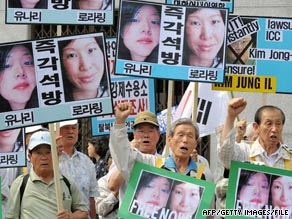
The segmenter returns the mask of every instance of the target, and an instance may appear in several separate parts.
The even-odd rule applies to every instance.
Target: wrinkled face
[[[151,205],[157,206],[157,207],[161,208],[165,207],[167,202],[170,190],[170,184],[168,180],[166,178],[162,177],[156,177],[143,188],[138,192],[137,199],[138,203],[145,203]]]
[[[292,209],[292,177],[282,176],[274,180],[271,188],[272,194],[272,205],[275,206],[279,206],[277,207],[288,209],[288,208]]]
[[[191,53],[192,58],[190,61],[192,65],[203,66],[210,67],[213,63],[213,61],[220,49],[223,44],[224,40],[225,25],[223,19],[221,15],[220,10],[208,9],[200,9],[190,14],[187,19],[186,28],[187,42],[192,54]]]
[[[142,6],[134,16],[134,18],[124,26],[122,36],[125,46],[129,49],[131,56],[132,60],[137,61],[144,61],[150,54],[157,45],[158,45],[160,36],[160,17],[155,7],[148,5],[144,5],[146,6]]]
[[[63,52],[62,60],[67,72],[68,79],[70,80],[74,87],[74,92],[81,92],[92,91],[96,92],[100,84],[104,71],[104,57],[103,53],[101,49],[94,38],[84,38],[72,40],[64,49]]]
[[[49,145],[47,145],[43,144],[38,146],[34,149],[33,149],[29,155],[30,160],[37,175],[40,175],[47,174],[53,171],[52,157],[51,153],[51,149]]]
[[[138,143],[138,148],[142,153],[151,154],[155,154],[156,152],[156,146],[159,140],[160,134],[158,129],[155,125],[147,123],[141,123],[136,126],[133,135],[134,133],[134,137]]]
[[[10,130],[0,131],[0,151],[5,148],[5,151],[2,152],[11,152],[13,149],[15,143],[19,134],[21,129],[14,129]]]
[[[189,183],[181,183],[181,184],[174,186],[176,187],[172,190],[171,197],[171,203],[170,207],[172,211],[175,211],[184,215],[189,215],[189,216],[193,215],[196,211],[200,202],[200,190],[198,185],[196,185]]]
[[[196,131],[195,129],[192,125],[188,124],[182,124],[180,125],[179,125],[175,128],[174,135],[168,137],[169,144],[172,150],[174,159],[175,158],[180,158],[189,159],[190,156],[194,149],[196,148],[197,144],[196,135]]]
[[[14,46],[7,56],[4,70],[0,74],[0,92],[1,96],[7,100],[13,110],[24,109],[26,104],[29,100],[33,91],[36,86],[36,79],[33,58],[29,50],[23,46],[19,45],[20,46]]]
[[[239,194],[239,198],[244,204],[248,203],[252,203],[257,204],[258,207],[261,208],[266,204],[268,203],[269,191],[269,183],[268,179],[266,175],[262,173],[256,173],[250,177],[245,185],[243,185]]]
[[[230,64],[246,64],[248,60],[249,56],[249,50],[253,45],[251,42],[252,38],[251,35],[247,35],[247,36],[235,42],[228,46],[227,53],[228,56],[231,62]],[[243,51],[243,53],[240,57],[240,55]],[[232,49],[232,50],[230,49],[231,47]],[[233,50],[235,51],[232,51]]]
[[[77,143],[78,137],[78,125],[76,124],[74,125],[70,125],[62,126],[60,129],[60,134],[62,137],[62,144],[65,146],[73,146]]]
[[[259,125],[255,123],[254,127],[259,136],[260,143],[265,146],[274,146],[276,147],[278,143],[282,140],[282,133],[283,127],[282,116],[280,111],[275,109],[265,109],[261,114],[261,124]]]

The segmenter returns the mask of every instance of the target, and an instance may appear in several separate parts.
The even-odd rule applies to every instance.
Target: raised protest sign
[[[0,45],[1,60],[0,101],[1,105],[0,114],[0,130],[9,129],[62,120],[112,114],[113,110],[110,88],[109,74],[107,64],[105,44],[103,33],[88,34],[36,40],[36,41],[17,42]]]
[[[115,74],[120,75],[148,77],[149,78],[160,78],[178,80],[197,81],[213,83],[218,82],[223,82],[224,77],[225,55],[227,25],[228,9],[190,7],[143,2],[127,0],[120,1],[118,40],[117,50],[116,69]]]
[[[230,13],[233,13],[234,7],[234,1],[232,0],[194,0],[166,0],[166,3],[169,4],[179,5],[197,7],[203,7],[222,8],[228,8]]]
[[[26,159],[25,140],[24,129],[18,128],[19,129],[14,129],[2,131],[0,131],[0,168],[8,167],[12,167],[25,166],[26,164]]]
[[[292,79],[291,73],[292,65],[292,44],[291,40],[292,34],[292,19],[285,18],[267,17],[231,16],[230,16],[228,21],[227,48],[226,73],[224,83],[220,84],[213,84],[213,89],[218,90],[227,90],[253,92],[278,93],[292,93],[292,89],[290,82]]]
[[[114,68],[116,53],[116,38],[107,38],[106,41],[107,54],[109,66],[111,81],[111,90],[114,106],[121,102],[131,102],[133,107],[132,113],[127,119],[125,123],[130,133],[134,130],[132,126],[137,113],[144,111],[150,111],[155,113],[155,103],[154,84],[154,80],[145,78],[134,77],[120,76],[114,75]],[[105,116],[99,116],[91,118],[92,133],[93,136],[100,135],[109,134],[110,130],[115,120],[114,115],[109,115]]]
[[[204,209],[209,209],[211,203],[214,195],[215,188],[215,184],[204,180],[199,180],[194,178],[151,166],[142,163],[136,162],[133,169],[120,210],[118,214],[119,217],[130,219],[145,218],[161,219],[182,218],[194,219],[195,218],[207,218],[201,214]],[[184,200],[184,205],[180,205],[178,204]]]
[[[26,5],[22,0],[6,0],[6,23],[11,24],[73,24],[80,25],[84,24],[89,25],[112,25],[114,16],[114,0],[102,0],[93,2],[88,1],[76,0],[40,0],[36,3],[30,1],[26,1]]]
[[[292,215],[292,175],[290,170],[281,169],[247,163],[232,161],[230,172],[226,202],[226,208],[237,210],[236,215],[234,214],[226,218],[263,218],[267,219],[272,218],[290,219]]]

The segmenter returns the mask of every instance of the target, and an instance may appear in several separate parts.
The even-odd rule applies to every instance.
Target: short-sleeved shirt
[[[71,157],[67,154],[65,152],[60,156],[59,161],[60,172],[65,176],[71,178],[76,183],[80,190],[82,194],[84,202],[85,202],[88,209],[89,211],[90,207],[89,198],[98,196],[99,194],[97,186],[96,179],[95,168],[93,163],[89,158],[89,157],[82,153],[74,149],[74,153],[72,157]]]
[[[20,189],[23,179],[24,175],[19,176],[12,184],[7,204],[6,213],[6,218],[19,218],[19,216],[23,219],[49,219],[56,218],[57,212],[57,203],[55,189],[54,179],[48,184],[42,181],[36,174],[32,168],[25,188],[20,207]],[[87,211],[86,206],[82,199],[81,193],[76,185],[72,180],[68,179],[70,184],[70,191],[63,179],[63,177],[60,177],[61,186],[62,192],[63,208],[71,212],[78,210]]]

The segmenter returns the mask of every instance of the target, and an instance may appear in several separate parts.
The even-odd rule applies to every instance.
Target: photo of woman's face
[[[272,198],[272,204],[273,206],[277,206],[281,208],[286,208],[284,209],[292,208],[292,177],[285,176],[281,176],[274,180],[271,188]]]
[[[220,10],[208,9],[199,9],[188,16],[186,24],[186,31],[188,47],[190,48],[192,55],[194,55],[199,66],[207,66],[210,62],[212,63],[224,42],[225,26]]]
[[[253,175],[251,175],[246,184],[242,186],[241,190],[239,192],[239,199],[245,204],[250,203],[255,204],[260,208],[261,208],[268,203],[269,193],[269,182],[267,176],[263,173],[257,173]]]
[[[125,46],[129,49],[131,56],[132,60],[139,61],[144,61],[151,53],[155,47],[159,44],[160,32],[160,17],[155,7],[148,5],[146,5],[141,7],[137,13],[134,16],[131,21],[126,24],[122,31],[122,36]]]
[[[189,183],[182,183],[177,185],[176,185],[172,191],[171,196],[171,203],[170,208],[172,211],[176,211],[178,214],[180,213],[184,215],[189,215],[189,216],[193,215],[196,211],[200,202],[200,186]]]
[[[36,78],[33,58],[31,53],[26,47],[19,45],[13,47],[11,51],[8,54],[5,64],[4,69],[0,74],[0,95],[8,101],[10,105],[13,110],[24,109],[26,104],[30,98],[33,91],[36,86]]]
[[[144,203],[162,208],[165,207],[167,202],[170,190],[170,183],[166,178],[162,177],[156,177],[149,183],[144,187],[140,189],[139,194],[138,192],[137,199],[138,203]]]
[[[13,147],[16,142],[16,141],[21,129],[11,129],[13,130],[8,130],[0,131],[0,151],[3,152],[9,152],[13,150]]]
[[[103,53],[101,49],[93,37],[89,38],[73,39],[64,49],[62,59],[68,78],[74,86],[74,91],[80,92],[87,91],[94,91],[96,92],[100,84],[104,71],[104,57]]]

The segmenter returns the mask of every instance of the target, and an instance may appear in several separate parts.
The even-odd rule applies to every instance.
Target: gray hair
[[[195,122],[188,118],[180,118],[178,119],[171,124],[170,131],[169,135],[173,137],[174,135],[175,130],[177,126],[185,124],[186,125],[190,125],[195,129],[196,133],[196,140],[199,140],[199,128],[196,122]]]

